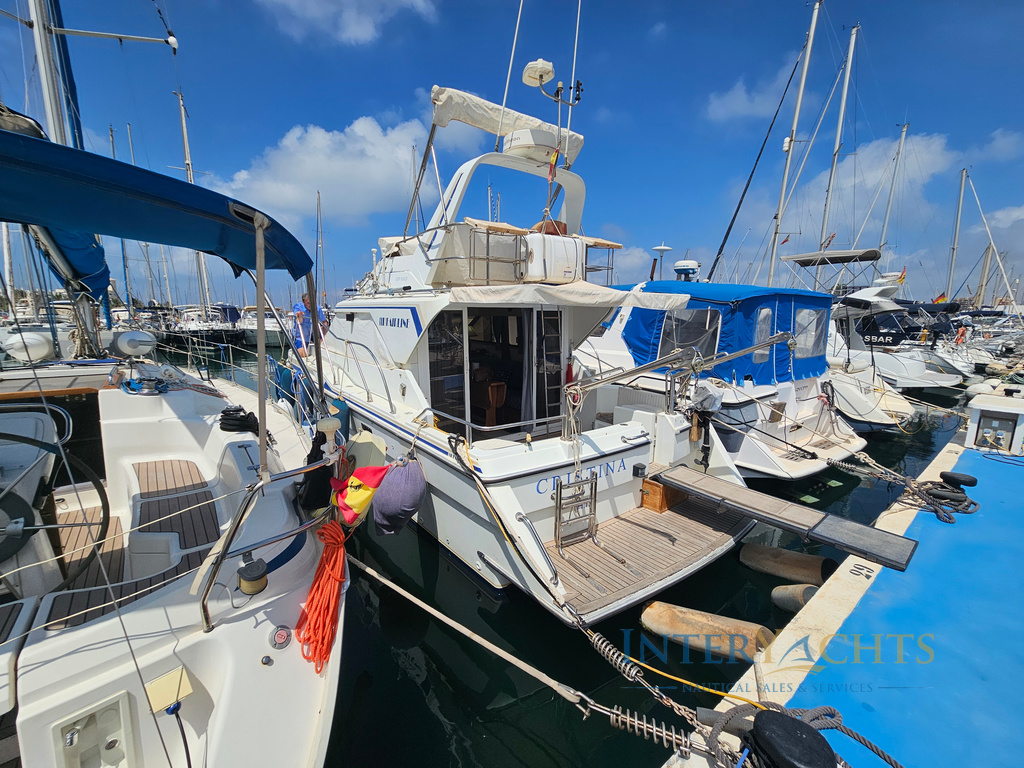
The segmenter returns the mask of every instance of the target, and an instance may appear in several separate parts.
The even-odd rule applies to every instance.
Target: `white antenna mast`
[[[507,76],[506,83],[499,120],[498,130],[496,136],[494,151],[498,152],[501,134],[503,119],[507,98],[517,42],[520,23],[524,0],[520,0],[519,13],[518,11],[517,20]]]
[[[571,77],[571,83],[576,83],[576,68],[578,45],[582,0],[578,0],[578,5],[572,70]],[[573,108],[571,104],[568,109],[567,123],[566,127],[567,137],[571,134],[571,120]],[[568,160],[568,152],[566,152],[563,168],[567,169],[571,166]]]

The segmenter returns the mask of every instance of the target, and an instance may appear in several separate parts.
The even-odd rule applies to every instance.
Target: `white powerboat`
[[[829,357],[849,362],[863,363],[875,368],[882,379],[897,391],[916,389],[947,392],[962,383],[962,377],[955,373],[942,373],[929,369],[925,362],[900,351],[897,347],[875,342],[862,336],[857,327],[860,319],[874,315],[904,311],[901,306],[889,299],[898,289],[899,285],[882,285],[862,289],[839,299],[833,312],[833,322],[829,334]]]
[[[831,397],[836,407],[850,426],[858,432],[892,431],[905,429],[916,414],[914,406],[880,376],[876,368],[861,360],[854,362],[830,357],[829,362],[830,370],[829,381],[831,388]]]
[[[278,314],[268,309],[265,313],[264,325],[265,346],[279,348],[287,347],[288,333],[278,320]],[[242,331],[244,344],[254,347],[257,343],[257,330],[258,322],[254,306],[247,306],[242,309],[241,317],[237,324],[237,328]]]
[[[484,581],[498,589],[514,585],[567,623],[593,622],[615,614],[684,579],[728,551],[752,526],[761,511],[783,503],[742,488],[742,479],[714,429],[699,428],[677,408],[678,385],[692,374],[693,350],[676,348],[647,365],[576,379],[571,361],[573,349],[618,306],[664,310],[684,309],[688,296],[613,290],[585,282],[591,252],[609,248],[608,242],[581,237],[584,181],[572,171],[552,166],[551,155],[558,146],[570,164],[580,149],[583,137],[452,89],[433,88],[434,128],[457,120],[505,137],[504,151],[473,158],[456,171],[423,231],[380,239],[381,256],[350,298],[339,302],[324,346],[334,388],[345,397],[353,430],[368,447],[357,459],[361,467],[414,453],[425,476],[428,494],[412,518],[416,528],[435,538]],[[469,217],[471,182],[500,175],[517,189],[533,189],[519,201],[521,211],[533,203],[539,223],[530,227]],[[625,386],[631,379],[662,366],[673,385],[661,393]],[[779,334],[762,342],[767,348],[785,338]],[[428,141],[422,171],[432,153]]]

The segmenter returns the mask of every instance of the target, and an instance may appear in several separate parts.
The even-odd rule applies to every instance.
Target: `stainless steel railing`
[[[274,483],[299,476],[329,464],[328,458],[306,466],[270,475],[268,481],[260,480],[247,486],[247,492],[222,539],[218,544],[220,548],[214,558],[206,578],[200,601],[200,607],[204,632],[210,632],[214,629],[208,606],[208,599],[222,567],[227,559],[300,534],[322,520],[330,513],[330,507],[318,517],[306,522],[294,529],[260,541],[236,551],[231,551],[230,547],[242,522],[249,513],[263,489]]]
[[[536,427],[540,425],[545,426],[545,435],[551,434],[551,430],[547,428],[547,425],[561,422],[565,416],[560,415],[497,425],[488,427],[482,426],[431,407],[426,407],[415,416],[412,421],[427,426],[435,426],[425,420],[424,416],[429,413],[433,415],[462,425],[468,428],[467,443],[472,446],[472,431],[486,432],[505,431],[515,427]]]
[[[368,404],[373,402],[373,394],[366,381],[358,356],[351,352],[350,347],[359,347],[365,349],[370,356],[379,373],[388,402],[391,414],[396,414],[397,410],[394,404],[383,368],[372,349],[363,343],[347,339],[340,339],[346,346],[346,359],[353,359],[364,390]],[[338,385],[343,388],[343,383]]]

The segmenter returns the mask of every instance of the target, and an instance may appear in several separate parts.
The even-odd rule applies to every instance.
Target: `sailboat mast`
[[[161,254],[161,259],[163,271],[165,293],[166,303],[169,310],[173,305],[173,301],[168,276],[166,252],[163,245],[160,246]]]
[[[853,56],[859,25],[852,27],[845,65],[844,80],[840,102],[836,133],[830,173],[827,186],[819,245],[819,250],[824,250],[828,232],[828,222],[834,181],[836,173],[839,155],[842,144],[842,134],[845,118],[848,91],[852,68]],[[818,265],[815,272],[815,290],[819,289],[822,265]]]
[[[15,297],[13,277],[13,257],[11,245],[9,224],[3,221],[0,225],[0,235],[2,235],[4,281],[5,292],[9,305],[9,311],[12,317],[16,314],[15,309]]]
[[[33,35],[38,62],[38,68],[49,137],[55,143],[68,146],[63,103],[60,97],[60,89],[50,36],[52,25],[47,0],[30,0],[29,5]]]
[[[946,297],[948,301],[953,301],[953,289],[954,271],[957,253],[960,228],[962,207],[964,195],[967,170],[965,167],[961,172],[958,201],[956,212],[953,242],[951,252],[949,271],[946,292]]]
[[[887,242],[887,231],[898,178],[898,175],[905,138],[909,125],[908,123],[903,125],[894,163],[892,180],[886,209],[883,221],[879,245],[879,251],[882,252]],[[887,271],[889,265],[888,260],[885,261]]]
[[[992,255],[995,249],[990,242],[986,247],[984,254],[979,281],[975,295],[975,308],[980,309],[985,305],[985,296],[987,292],[987,286],[991,265]]]
[[[149,243],[145,242],[140,243],[144,255],[144,259],[146,264],[148,281],[151,299],[156,300],[156,295],[152,267],[149,256]],[[131,162],[134,167],[136,163],[131,127],[130,123],[126,123],[130,153]]]
[[[775,219],[769,264],[769,270],[767,284],[769,288],[773,286],[778,247],[778,242],[782,218],[784,211],[788,179],[797,131],[799,118],[817,21],[819,10],[823,0],[817,0],[813,8],[811,24],[808,33],[795,108],[791,131],[784,143],[783,150],[786,156],[777,212]]]
[[[126,249],[126,244],[124,238],[120,238],[123,271],[125,288],[126,305],[129,321],[134,317],[128,261]],[[113,128],[111,124],[109,127],[109,133],[112,159],[116,159],[116,153]]]
[[[198,251],[194,251],[200,287],[200,303],[202,307],[202,315],[204,319],[208,319],[209,308],[212,304],[209,292],[209,282],[204,256]],[[187,131],[186,112],[183,101],[183,96],[181,92],[174,92],[178,98],[184,151],[184,164],[186,175],[186,180],[190,183],[194,183],[194,176]]]
[[[320,279],[319,288],[323,304],[327,304],[326,289],[326,281],[323,243],[322,220],[322,214],[320,192],[321,191],[317,190],[317,246],[318,252],[317,256],[320,266]]]

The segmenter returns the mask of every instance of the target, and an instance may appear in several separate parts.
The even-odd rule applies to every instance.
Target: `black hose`
[[[192,768],[189,746],[187,740],[182,720],[180,714],[181,702],[179,701],[166,709],[166,713],[174,716],[176,720],[181,737],[184,751],[187,768]]]

